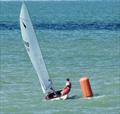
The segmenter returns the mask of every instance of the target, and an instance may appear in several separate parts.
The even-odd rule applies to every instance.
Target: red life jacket
[[[61,95],[64,95],[69,93],[71,89],[72,84],[70,83],[72,82],[68,81],[66,83],[66,87],[62,90]]]

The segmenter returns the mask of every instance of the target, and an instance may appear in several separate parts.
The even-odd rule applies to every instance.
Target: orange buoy
[[[92,97],[93,95],[92,91],[88,77],[84,77],[80,79],[80,84],[82,91],[83,98],[84,97]]]

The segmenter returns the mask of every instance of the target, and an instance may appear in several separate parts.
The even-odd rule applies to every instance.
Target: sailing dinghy
[[[42,90],[45,95],[45,98],[48,100],[58,100],[63,99],[63,100],[67,99],[68,95],[69,94],[67,94],[63,96],[62,97],[60,93],[61,91],[62,90],[56,91],[55,90],[53,86],[52,80],[49,77],[48,72],[45,65],[42,55],[36,36],[31,20],[26,6],[24,2],[23,3],[21,8],[20,17],[20,24],[21,32],[24,44],[30,59],[35,70],[38,76],[39,80],[39,81],[41,85]]]

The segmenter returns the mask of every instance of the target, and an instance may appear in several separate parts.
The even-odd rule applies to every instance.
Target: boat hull
[[[51,99],[50,98],[51,101],[60,100],[66,100],[68,98],[68,94],[65,95]]]
[[[66,94],[61,96],[61,92],[62,90],[57,91],[55,93],[51,93],[46,96],[45,98],[46,100],[51,100],[51,101],[54,101],[54,100],[66,100],[68,98],[68,94]],[[55,93],[57,93],[55,94]]]

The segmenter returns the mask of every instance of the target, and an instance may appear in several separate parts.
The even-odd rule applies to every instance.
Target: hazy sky
[[[0,0],[1,1],[120,1],[120,0]]]

